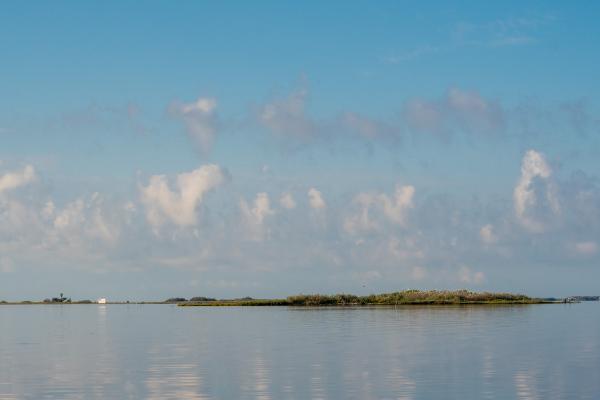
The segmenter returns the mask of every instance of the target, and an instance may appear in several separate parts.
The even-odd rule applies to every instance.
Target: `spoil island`
[[[396,292],[361,296],[346,294],[325,295],[321,294],[302,294],[288,297],[284,299],[259,299],[247,298],[222,300],[210,299],[197,301],[193,300],[177,302],[178,306],[376,306],[383,305],[387,306],[396,305],[451,305],[474,304],[531,304],[560,303],[565,301],[556,299],[532,298],[522,294],[477,292],[462,290],[449,291],[445,290],[432,290],[428,291],[418,290],[405,290]]]

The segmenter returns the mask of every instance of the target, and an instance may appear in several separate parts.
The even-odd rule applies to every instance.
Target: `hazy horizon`
[[[412,288],[515,292],[535,296],[600,295],[600,122],[596,6],[556,2],[424,3],[410,7],[401,2],[257,3],[160,2],[85,3],[81,2],[5,2],[0,20],[1,87],[0,100],[0,300],[36,300],[63,294],[74,299],[161,300],[171,297],[277,297],[303,293],[379,293]]]

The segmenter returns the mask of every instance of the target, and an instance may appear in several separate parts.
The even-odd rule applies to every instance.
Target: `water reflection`
[[[111,398],[134,399],[336,399],[510,399],[595,398],[600,389],[597,373],[600,369],[600,308],[596,303],[575,306],[487,307],[417,307],[308,309],[304,308],[207,308],[185,309],[168,306],[109,305],[0,307],[0,399],[102,399]]]
[[[252,397],[261,400],[270,400],[271,398],[270,391],[271,393],[271,386],[270,369],[267,364],[267,361],[259,350],[254,356],[254,359],[250,366],[246,370],[248,373],[245,379],[247,388],[249,393],[252,393]]]
[[[523,400],[536,400],[540,398],[537,392],[536,383],[536,379],[530,371],[520,371],[516,373],[514,378],[515,382],[516,391],[518,399]]]
[[[311,399],[321,400],[326,398],[325,394],[325,390],[323,381],[324,379],[322,367],[320,364],[316,363],[311,365],[311,370],[310,389]]]
[[[155,364],[148,368],[146,382],[147,394],[146,398],[151,399],[175,399],[198,400],[210,399],[210,397],[201,392],[203,384],[202,377],[198,372],[198,366],[195,364],[187,363],[171,362],[167,359],[163,358],[157,358],[153,360]]]

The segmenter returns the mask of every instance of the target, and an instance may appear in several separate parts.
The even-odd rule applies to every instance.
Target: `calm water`
[[[600,399],[600,303],[491,307],[435,307],[302,309],[298,308],[182,308],[168,305],[140,305],[0,306],[0,399],[306,399]]]

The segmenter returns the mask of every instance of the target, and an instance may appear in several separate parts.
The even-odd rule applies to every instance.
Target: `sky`
[[[63,293],[74,299],[149,300],[173,297],[274,297],[300,293],[375,293],[413,288],[506,291],[541,296],[600,294],[600,87],[599,6],[593,2],[469,2],[333,1],[329,2],[73,1],[38,2],[6,1],[0,17],[0,300],[42,299]]]

